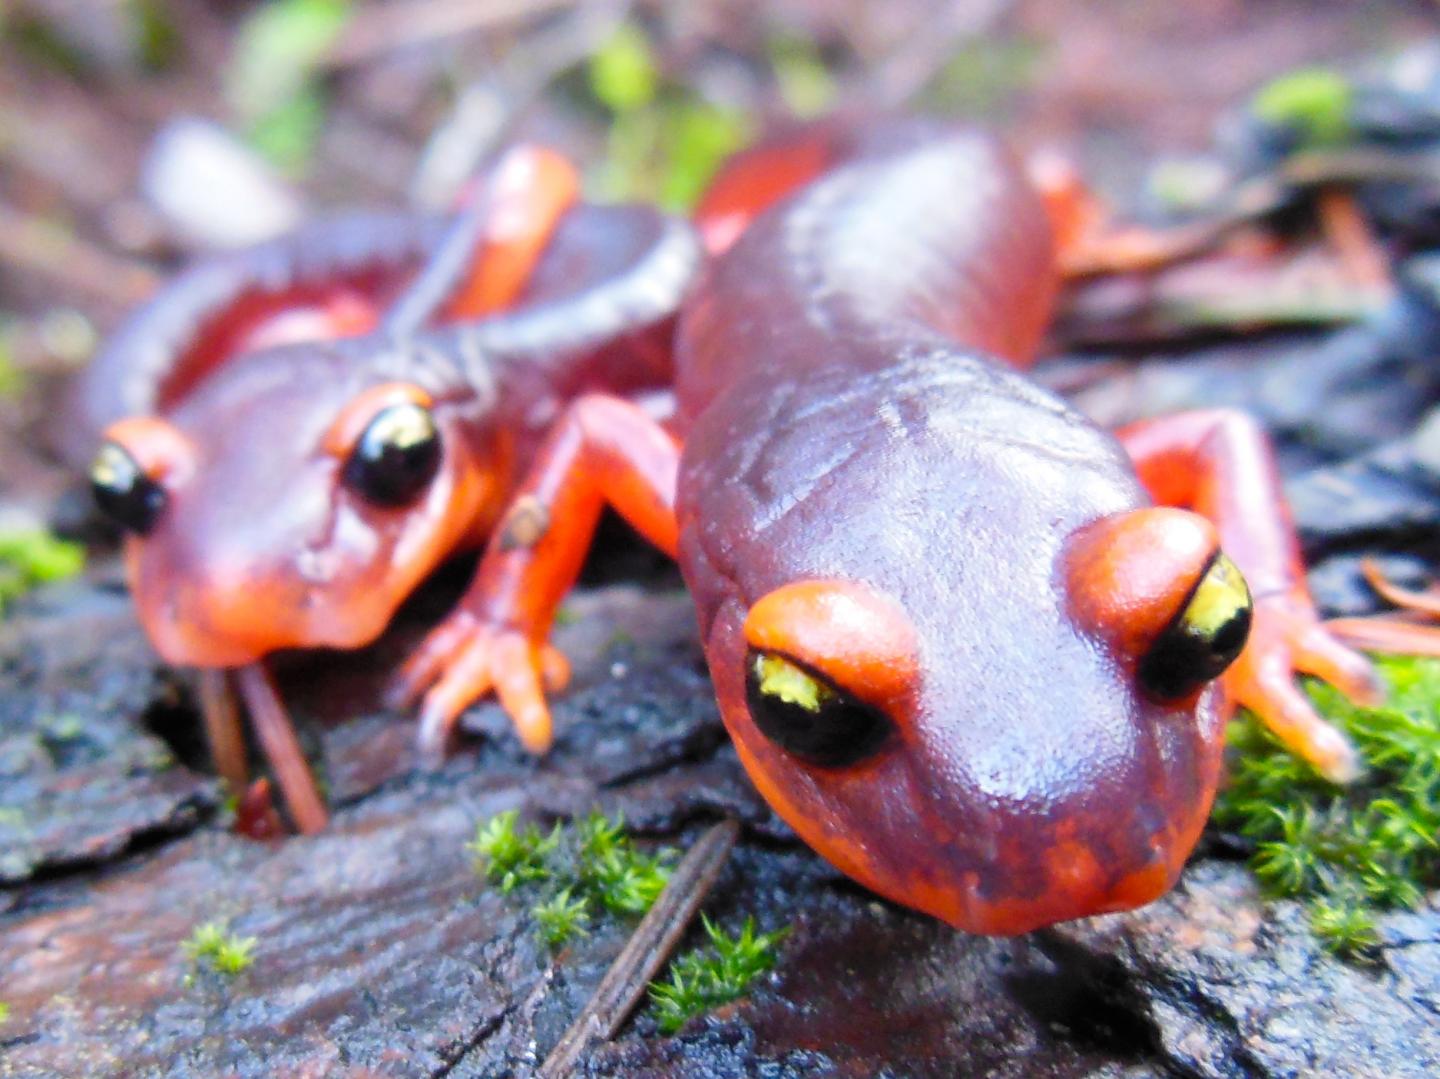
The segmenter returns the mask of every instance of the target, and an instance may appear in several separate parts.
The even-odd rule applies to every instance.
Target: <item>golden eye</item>
[[[1184,698],[1221,674],[1239,656],[1247,640],[1252,617],[1252,603],[1247,584],[1235,564],[1222,551],[1214,557],[1178,618],[1156,640],[1139,665],[1138,676],[1142,687],[1157,699],[1168,700]]]
[[[776,653],[751,649],[747,657],[747,702],[752,720],[765,736],[785,750],[813,763],[833,767],[853,764],[877,751],[890,735],[892,724],[882,711],[861,702],[789,658]]]

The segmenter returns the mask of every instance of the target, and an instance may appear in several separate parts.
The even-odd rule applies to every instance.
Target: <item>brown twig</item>
[[[667,885],[608,970],[589,1002],[558,1042],[538,1072],[539,1079],[557,1079],[570,1074],[581,1053],[596,1040],[609,1040],[631,1012],[648,984],[668,958],[717,879],[738,836],[738,823],[729,819],[710,828],[690,850],[676,868]]]
[[[328,814],[311,771],[301,749],[291,721],[270,675],[260,661],[237,669],[235,676],[240,692],[244,698],[259,741],[272,767],[284,798],[296,825],[302,833],[312,834],[323,829],[328,821]]]

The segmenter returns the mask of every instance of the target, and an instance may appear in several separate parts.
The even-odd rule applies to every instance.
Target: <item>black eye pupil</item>
[[[1239,608],[1211,638],[1188,631],[1182,623],[1172,626],[1155,643],[1139,665],[1138,676],[1142,685],[1154,696],[1162,700],[1177,700],[1187,696],[1224,672],[1239,655],[1248,637],[1252,616],[1251,607]]]
[[[115,442],[105,442],[90,470],[92,493],[99,508],[122,528],[137,535],[143,535],[152,529],[164,508],[167,500],[166,492],[160,485],[148,477],[128,451]]]
[[[356,445],[346,469],[346,482],[368,500],[383,505],[402,505],[413,500],[434,478],[441,460],[441,447],[438,429],[429,410],[417,404],[400,404],[382,410],[369,424]]]
[[[752,719],[764,735],[783,749],[809,762],[826,767],[842,767],[856,763],[874,754],[889,738],[894,725],[882,712],[837,689],[814,710],[761,691],[758,654],[752,651],[747,659],[747,703]]]

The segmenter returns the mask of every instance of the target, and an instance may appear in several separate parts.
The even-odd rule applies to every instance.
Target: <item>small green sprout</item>
[[[696,949],[676,959],[671,965],[668,980],[651,983],[649,990],[659,1028],[666,1034],[674,1034],[692,1017],[741,997],[756,978],[774,967],[778,959],[778,945],[789,932],[788,927],[762,934],[757,932],[753,918],[747,917],[738,936],[731,937],[702,914],[703,926],[711,944],[708,949]]]
[[[4,1002],[0,1002],[0,1023],[4,1022],[9,1018],[10,1012],[10,1005]]]
[[[1256,842],[1250,865],[1269,894],[1308,899],[1312,927],[1327,947],[1343,955],[1362,958],[1378,945],[1374,916],[1381,909],[1417,907],[1427,887],[1440,883],[1440,662],[1429,659],[1377,657],[1377,666],[1390,691],[1386,706],[1374,710],[1355,706],[1329,685],[1308,680],[1305,689],[1320,712],[1350,734],[1368,767],[1366,777],[1346,789],[1333,786],[1285,748],[1247,715],[1230,726],[1230,742],[1238,751],[1228,785],[1217,801],[1216,821]]]
[[[598,812],[593,812],[576,826],[580,836],[578,856],[578,874],[581,887],[608,911],[621,914],[639,914],[649,909],[668,881],[670,852],[663,851],[650,855],[636,849],[630,839],[623,834],[623,818],[610,819]]]
[[[181,947],[194,962],[207,964],[215,972],[228,976],[239,975],[253,964],[253,951],[258,941],[253,937],[241,937],[230,935],[225,925],[218,922],[208,922],[197,927]]]
[[[7,605],[39,585],[72,577],[80,572],[84,565],[84,548],[79,544],[59,539],[39,530],[0,534],[0,615]]]
[[[530,910],[538,925],[541,937],[552,948],[557,948],[568,942],[572,937],[588,935],[589,901],[586,897],[571,898],[571,889],[566,887]]]
[[[511,810],[499,814],[483,825],[477,826],[475,838],[467,847],[476,857],[477,869],[506,893],[525,883],[548,879],[553,874],[546,861],[560,843],[561,827],[558,823],[547,837],[533,823],[522,831],[518,828],[519,810]]]

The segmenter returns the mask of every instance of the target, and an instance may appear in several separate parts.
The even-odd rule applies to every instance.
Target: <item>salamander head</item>
[[[1149,507],[1118,447],[1103,432],[1065,434],[1057,422],[1037,436],[978,442],[936,426],[904,438],[861,422],[843,428],[849,457],[817,453],[796,428],[777,423],[765,454],[728,449],[707,490],[684,509],[693,525],[680,546],[706,631],[706,651],[724,718],[749,773],[771,805],[823,856],[870,889],[970,931],[1003,934],[1147,903],[1171,887],[1203,827],[1218,780],[1223,728],[1214,679],[1239,652],[1248,631],[1249,595],[1207,520],[1185,511]],[[769,492],[794,491],[798,475],[809,496],[803,501],[769,502]]]
[[[91,474],[97,500],[127,530],[126,563],[141,620],[157,648],[169,662],[209,667],[242,665],[280,648],[360,646],[377,637],[402,601],[468,534],[492,491],[497,461],[478,457],[465,402],[442,387],[395,379],[337,349],[307,345],[258,354],[217,373],[165,418],[129,419],[112,426]]]

